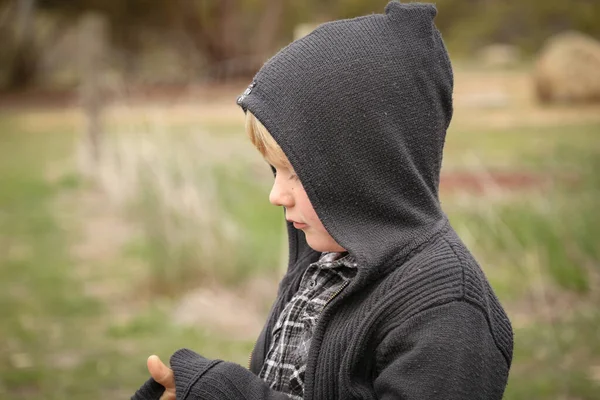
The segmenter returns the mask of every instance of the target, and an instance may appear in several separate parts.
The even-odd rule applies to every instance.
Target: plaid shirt
[[[288,394],[292,399],[302,399],[304,391],[304,377],[308,353],[313,333],[320,315],[327,303],[341,291],[356,274],[356,264],[353,258],[348,255],[341,257],[341,253],[323,253],[319,261],[312,264],[305,271],[298,290],[281,313],[272,332],[272,343],[259,376],[274,390]]]

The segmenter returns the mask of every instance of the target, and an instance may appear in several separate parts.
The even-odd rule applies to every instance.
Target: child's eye
[[[289,178],[290,180],[294,180],[297,179],[297,175],[293,174],[291,174]]]

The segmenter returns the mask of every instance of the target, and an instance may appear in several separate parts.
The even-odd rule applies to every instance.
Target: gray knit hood
[[[265,126],[284,151],[299,177],[319,217],[332,237],[355,257],[361,266],[382,269],[392,266],[447,224],[438,199],[439,176],[446,130],[451,120],[453,79],[450,62],[439,32],[433,22],[436,12],[434,5],[392,2],[385,7],[385,13],[326,23],[307,36],[290,44],[265,63],[249,87],[237,100],[244,110],[250,110]],[[303,234],[289,225],[291,265],[304,252],[309,251]]]

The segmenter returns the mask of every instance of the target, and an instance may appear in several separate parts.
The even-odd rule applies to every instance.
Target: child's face
[[[296,229],[302,230],[305,234],[308,245],[316,251],[323,252],[341,252],[345,251],[329,234],[318,217],[303,187],[297,176],[290,165],[276,165],[272,164],[276,171],[275,181],[269,196],[269,200],[273,205],[285,207],[285,212],[286,220],[293,222]]]

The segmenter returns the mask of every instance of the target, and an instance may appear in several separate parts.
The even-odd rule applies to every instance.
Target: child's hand
[[[159,400],[176,400],[175,380],[174,379],[173,371],[169,368],[160,360],[158,356],[153,355],[148,358],[147,362],[147,366],[151,376],[158,383],[165,387],[165,391]]]

